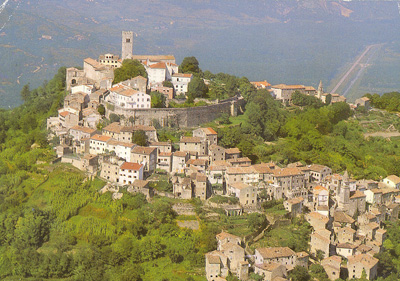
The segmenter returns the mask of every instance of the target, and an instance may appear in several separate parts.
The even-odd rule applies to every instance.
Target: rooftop
[[[287,247],[273,247],[269,248],[260,248],[256,249],[264,259],[268,259],[277,258],[294,256],[296,254],[294,251]]]
[[[124,169],[129,170],[139,171],[143,165],[141,164],[129,162],[127,162],[123,163],[120,167],[120,169]]]

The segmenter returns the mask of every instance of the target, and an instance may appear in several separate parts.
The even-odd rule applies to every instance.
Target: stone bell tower
[[[122,31],[122,52],[121,59],[123,60],[129,58],[131,58],[133,54],[133,32],[131,31]]]

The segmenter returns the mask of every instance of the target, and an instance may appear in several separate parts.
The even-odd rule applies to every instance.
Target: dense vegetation
[[[375,107],[380,109],[384,109],[390,111],[400,111],[400,93],[398,92],[389,92],[391,93],[386,93],[381,96],[381,95],[376,94],[370,95],[372,94],[367,94],[364,96],[370,98],[371,105]]]
[[[148,77],[148,75],[144,67],[138,60],[126,59],[122,62],[122,66],[119,68],[115,69],[114,74],[114,79],[113,83],[115,84],[135,77],[140,75],[146,78]]]

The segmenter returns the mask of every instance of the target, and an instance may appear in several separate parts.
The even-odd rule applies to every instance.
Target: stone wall
[[[112,113],[119,115],[122,115],[127,119],[133,116],[135,125],[151,125],[154,119],[158,121],[161,126],[186,127],[195,127],[201,124],[213,121],[215,119],[221,116],[221,114],[226,113],[232,116],[236,116],[240,107],[244,106],[245,102],[242,98],[236,97],[221,101],[217,104],[196,107],[184,108],[161,108],[139,109],[125,109],[115,106],[113,110],[107,110],[107,117]],[[109,106],[108,108],[113,108]]]

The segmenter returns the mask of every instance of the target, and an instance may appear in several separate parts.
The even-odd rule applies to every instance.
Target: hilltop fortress
[[[236,116],[238,111],[244,104],[244,100],[239,96],[215,102],[211,105],[185,108],[150,108],[150,104],[135,102],[131,96],[127,97],[126,93],[118,93],[117,85],[113,85],[115,69],[121,67],[124,59],[138,60],[145,68],[148,74],[148,79],[139,77],[119,83],[143,94],[140,99],[150,100],[149,91],[157,91],[165,94],[167,100],[171,100],[175,94],[186,94],[188,86],[192,78],[192,74],[179,73],[174,55],[133,55],[133,48],[134,33],[129,31],[123,31],[121,57],[114,54],[108,54],[100,55],[98,59],[86,58],[83,62],[83,70],[73,67],[67,68],[66,79],[66,90],[76,94],[77,88],[90,87],[89,96],[96,91],[96,102],[105,106],[107,118],[113,113],[132,120],[138,125],[152,125],[156,119],[161,126],[188,127],[198,126],[203,123],[210,122],[224,113]],[[77,116],[71,125],[86,124],[83,120],[84,116]],[[161,85],[165,80],[173,82],[174,88],[168,88]],[[75,113],[77,110],[69,110],[64,107],[63,112]],[[83,110],[87,105],[80,105]]]

